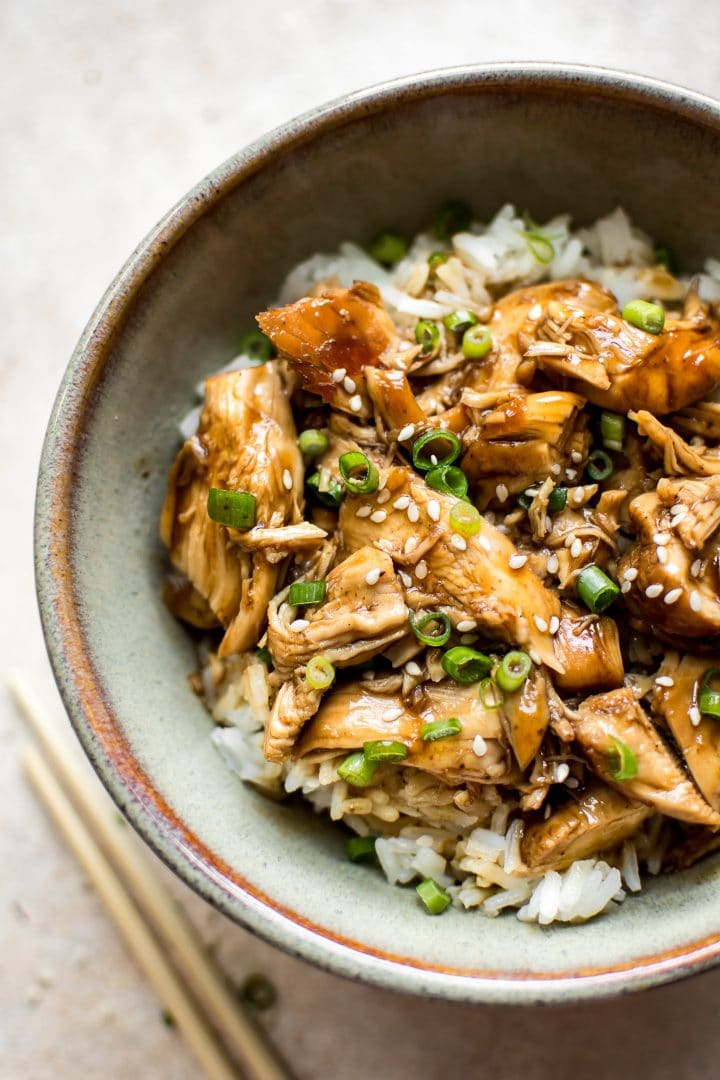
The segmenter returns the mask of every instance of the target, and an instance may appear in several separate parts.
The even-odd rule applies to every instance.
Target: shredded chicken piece
[[[720,811],[720,725],[716,718],[702,716],[698,706],[700,686],[706,673],[720,665],[720,656],[704,658],[688,656],[681,657],[673,652],[666,656],[655,677],[652,700],[653,711],[666,724],[685,760],[692,776],[704,797],[715,810]]]
[[[663,454],[663,468],[666,473],[673,475],[693,474],[700,476],[711,476],[720,474],[720,455],[697,449],[686,442],[675,431],[663,424],[649,411],[628,412],[629,418],[637,422],[640,433],[646,436]]]

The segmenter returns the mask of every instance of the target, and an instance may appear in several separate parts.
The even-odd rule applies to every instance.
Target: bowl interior
[[[472,1000],[527,1001],[580,997],[661,980],[715,957],[720,923],[716,901],[720,863],[709,861],[678,877],[656,880],[612,915],[583,926],[545,929],[453,911],[434,921],[421,913],[412,889],[393,889],[377,872],[345,862],[341,830],[305,809],[270,802],[229,774],[210,743],[211,722],[186,682],[195,663],[192,642],[159,601],[165,558],[158,539],[158,518],[168,468],[178,446],[177,421],[192,404],[196,382],[231,359],[239,334],[273,297],[286,271],[305,256],[390,225],[411,233],[425,226],[438,202],[456,196],[468,199],[482,219],[510,200],[537,218],[567,210],[581,223],[623,204],[640,226],[675,251],[687,269],[720,250],[720,210],[716,182],[720,151],[717,116],[675,94],[625,85],[620,78],[550,72],[453,73],[366,94],[288,129],[227,164],[201,185],[139,250],[110,291],[73,360],[49,433],[38,499],[38,583],[49,646],[64,695],[83,743],[116,799],[151,843],[184,878],[229,914],[293,951],[343,972],[390,985]]]

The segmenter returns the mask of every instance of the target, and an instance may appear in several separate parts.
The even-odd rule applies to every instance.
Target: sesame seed
[[[467,550],[467,541],[461,536],[457,534],[453,534],[450,539],[450,543],[455,549],[459,551],[463,551]]]
[[[582,503],[585,497],[585,491],[584,487],[578,487],[573,491],[572,500],[577,506]]]
[[[671,524],[674,527],[678,526],[687,516],[687,511],[684,507],[681,512],[673,516]]]
[[[657,686],[670,688],[674,685],[674,681],[672,677],[668,676],[659,676],[654,680]]]
[[[434,454],[430,454],[430,462],[433,467],[438,465],[438,457]]]
[[[692,564],[690,570],[690,575],[696,578],[700,576],[702,569],[702,559],[696,559]]]
[[[290,623],[290,630],[299,632],[307,628],[310,624],[308,620],[300,618],[301,619],[297,619]]]
[[[557,573],[559,566],[559,559],[557,555],[553,553],[548,557],[546,567],[548,573],[553,574]]]
[[[554,615],[550,618],[549,627],[549,633],[553,636],[558,632],[560,625],[560,620],[558,616]]]
[[[653,599],[658,597],[662,594],[663,590],[663,586],[659,583],[655,583],[650,585],[645,589],[645,594],[647,598]]]
[[[364,518],[369,517],[372,512],[371,506],[367,505],[363,505],[358,508],[355,513],[355,516],[359,518]]]
[[[575,480],[577,476],[577,471],[574,469],[566,469],[566,475],[567,479],[571,480]]]
[[[628,567],[623,573],[623,579],[628,582],[634,581],[638,576],[638,569],[635,567]]]
[[[393,504],[393,507],[398,510],[404,510],[410,505],[411,499],[409,495],[404,495],[397,498]]]
[[[380,477],[378,485],[378,490],[381,491],[386,487],[388,477],[386,473]]]
[[[423,580],[427,577],[428,571],[426,562],[424,560],[420,560],[417,564],[415,568],[415,575],[419,580]]]
[[[372,512],[370,516],[370,520],[375,523],[380,523],[384,522],[387,517],[387,512],[383,510],[377,510]]]
[[[575,789],[579,787],[579,780],[575,777],[569,776],[566,782],[566,786],[569,788]]]
[[[285,469],[283,473],[283,484],[286,490],[291,490],[293,486],[293,480],[292,475],[289,469]]]
[[[670,542],[671,536],[666,532],[658,532],[653,535],[653,542],[658,546],[662,546],[666,545]]]
[[[700,594],[696,588],[690,591],[689,600],[689,604],[692,611],[697,612],[701,609],[702,602]]]
[[[510,556],[509,561],[509,565],[511,569],[520,569],[527,563],[527,555],[517,554],[517,553]]]
[[[534,615],[534,622],[536,627],[539,631],[543,633],[547,632],[548,628],[548,624],[545,619],[538,615]]]
[[[334,371],[332,375],[332,381],[337,384],[343,381],[346,374],[346,368],[339,368]]]
[[[483,536],[478,536],[478,543],[489,555],[492,551],[492,546],[490,542],[487,537]]]
[[[692,725],[696,727],[700,724],[701,716],[700,712],[697,706],[694,705],[690,707],[688,715]]]
[[[670,515],[676,516],[681,513],[686,513],[686,507],[681,503],[675,503],[670,509]]]
[[[354,380],[349,376],[345,376],[343,380],[343,386],[346,392],[350,394],[354,394],[356,390],[356,384]]]
[[[399,718],[403,713],[403,709],[397,706],[393,706],[385,710],[382,715],[382,719],[387,722],[393,721]]]
[[[570,533],[566,538],[564,543],[565,543],[566,548],[570,548],[575,542],[577,538],[574,533]]]
[[[562,470],[560,463],[554,463],[550,468],[551,474],[555,476],[559,476]]]
[[[399,441],[404,441],[410,438],[414,434],[415,428],[415,424],[407,424],[400,430],[397,437]]]
[[[632,586],[632,582],[626,580],[621,583],[621,593],[626,594],[631,590]]]
[[[658,562],[662,565],[666,564],[668,560],[668,550],[664,547],[656,547],[656,554]]]
[[[389,501],[391,497],[390,491],[384,490],[379,492],[376,500],[378,505],[383,505]]]
[[[353,412],[359,412],[362,407],[362,401],[360,395],[357,394],[350,398],[348,403],[350,408]]]
[[[406,572],[402,571],[398,571],[398,576],[402,584],[406,588],[410,588],[413,583],[411,578]]]
[[[509,493],[508,489],[506,485],[501,483],[496,486],[496,496],[499,502],[503,503],[507,500]]]
[[[419,519],[420,515],[419,508],[415,503],[411,503],[411,504],[407,509],[407,514],[408,520],[412,523],[417,523]]]
[[[578,464],[582,462],[582,456],[581,452],[577,451],[572,451],[570,456],[573,463]]]
[[[464,645],[472,645],[480,639],[476,633],[468,632],[460,636],[460,643]]]
[[[427,512],[432,521],[437,522],[440,518],[440,505],[437,499],[430,499],[427,504]]]
[[[551,814],[552,810],[551,805],[547,804],[544,809],[543,816],[544,820],[548,820]]]
[[[414,661],[409,661],[405,666],[405,670],[407,674],[414,677],[418,677],[422,675],[422,670],[420,666]]]
[[[475,755],[480,758],[486,754],[487,750],[487,744],[483,737],[479,733],[473,738],[472,748]]]
[[[541,662],[541,658],[537,652],[534,648],[530,647],[528,650],[528,654],[533,662],[538,666]]]
[[[373,568],[365,574],[365,579],[366,583],[370,586],[376,585],[379,580],[382,571],[378,568]]]
[[[477,625],[476,621],[472,619],[465,619],[460,621],[456,625],[456,630],[459,632],[469,632],[476,629]]]
[[[407,554],[411,553],[418,545],[419,541],[417,537],[410,535],[406,540],[404,546],[404,553]]]
[[[564,783],[568,778],[570,771],[569,766],[565,763],[561,763],[555,767],[555,780],[559,783]]]
[[[577,558],[581,555],[583,548],[582,542],[580,538],[576,538],[572,544],[570,549],[570,553],[572,558]]]
[[[527,314],[528,319],[532,321],[538,321],[542,316],[543,311],[542,307],[540,303],[535,303],[529,310]]]
[[[394,544],[392,540],[384,538],[377,541],[377,545],[386,552],[391,553],[394,548]]]
[[[664,598],[664,603],[667,605],[671,605],[675,603],[681,596],[683,591],[682,588],[676,588],[667,592]]]

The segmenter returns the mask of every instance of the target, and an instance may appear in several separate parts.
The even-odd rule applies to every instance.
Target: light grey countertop
[[[0,342],[1,669],[22,668],[54,711],[61,710],[43,647],[34,598],[31,547],[33,487],[44,428],[64,365],[100,294],[136,243],[172,203],[207,171],[253,137],[312,105],[380,79],[447,64],[504,59],[552,59],[626,67],[720,95],[720,43],[715,6],[703,0],[659,3],[511,0],[493,4],[463,0],[306,0],[268,1],[114,0],[7,0],[0,6],[2,151],[0,198],[3,296]],[[340,980],[286,957],[234,926],[173,881],[174,890],[235,981],[258,969],[276,981],[280,999],[264,1021],[303,1080],[353,1080],[368,1075],[433,1079],[453,1075],[600,1080],[618,1075],[705,1080],[718,1076],[720,972],[651,993],[594,1007],[530,1010],[472,1008],[401,997]],[[127,1076],[179,1080],[199,1074],[177,1035],[163,1025],[156,1000],[125,953],[100,904],[24,785],[16,756],[25,735],[4,691],[0,704],[0,1080]]]

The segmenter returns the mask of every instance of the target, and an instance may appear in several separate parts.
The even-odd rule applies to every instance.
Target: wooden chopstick
[[[159,880],[153,875],[138,849],[135,835],[117,822],[115,809],[97,784],[90,782],[80,755],[69,738],[58,725],[50,720],[26,681],[16,674],[10,680],[11,693],[57,775],[77,806],[79,813],[75,813],[50,771],[36,752],[29,752],[28,774],[40,796],[51,789],[43,783],[48,775],[77,819],[73,835],[78,836],[77,824],[87,831],[83,819],[93,830],[118,872],[117,876],[88,831],[88,838],[96,853],[119,884],[123,879],[137,899],[157,936],[171,955],[182,976],[214,1025],[223,1035],[228,1047],[252,1080],[288,1080],[292,1075],[267,1044],[259,1030],[246,1014],[205,952],[191,925]],[[63,823],[71,820],[65,806],[60,820],[48,802],[50,811],[64,832]],[[168,968],[166,954],[156,947],[156,954]],[[82,862],[71,838],[67,833],[70,846]],[[169,1012],[176,1013],[175,1005],[168,1005]],[[237,1074],[217,1072],[217,1077]],[[55,790],[53,806],[59,805]],[[185,1033],[178,1015],[178,1027]],[[143,924],[145,935],[150,933]]]

